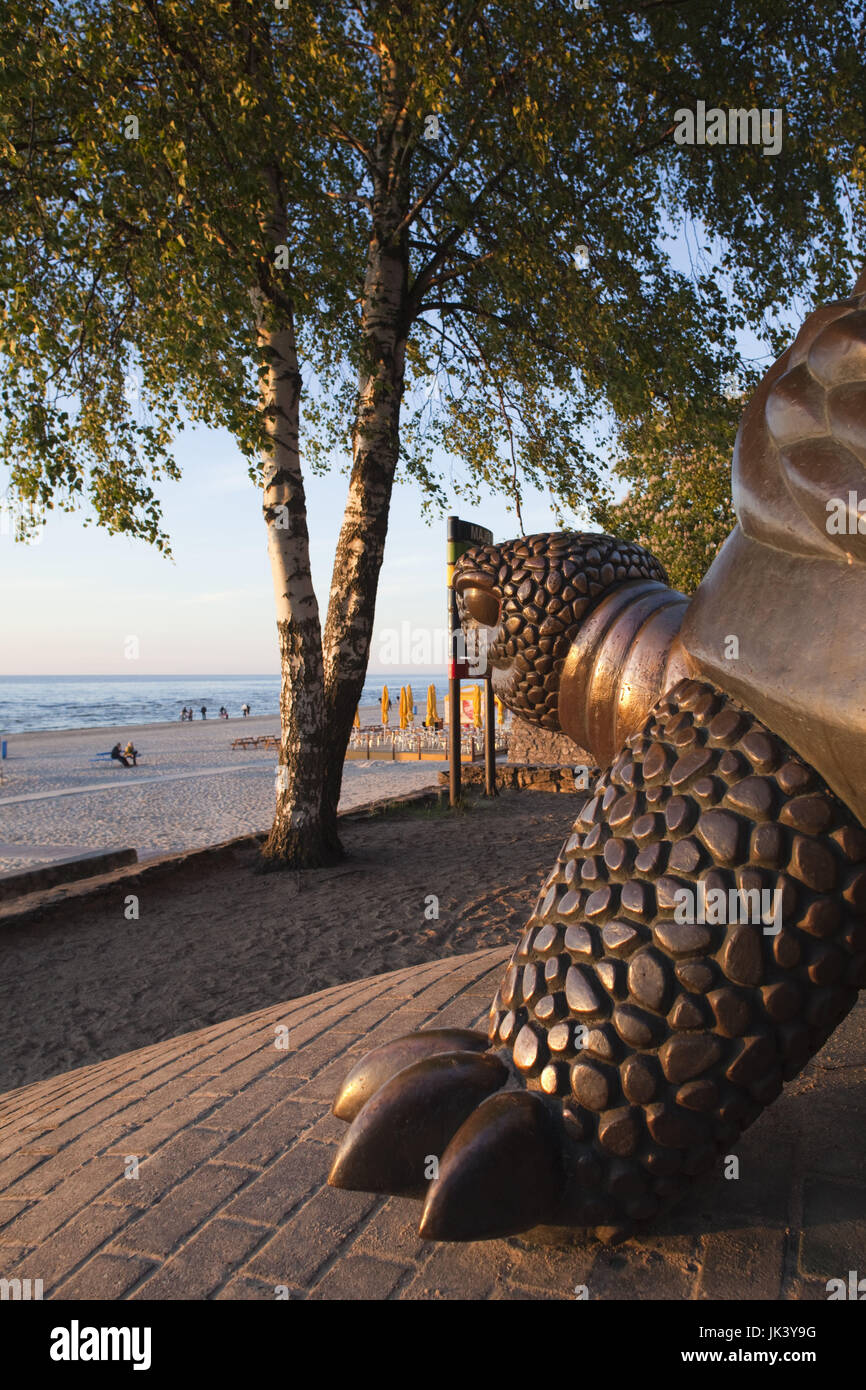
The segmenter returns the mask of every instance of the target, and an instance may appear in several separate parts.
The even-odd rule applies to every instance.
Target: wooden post
[[[495,705],[492,681],[489,677],[485,682],[485,732],[484,737],[485,759],[485,795],[490,798],[497,795],[496,786],[495,763]]]
[[[461,794],[461,769],[460,700],[460,679],[455,676],[449,676],[449,732],[448,736],[450,805],[454,807],[458,804]]]
[[[456,597],[452,584],[454,568],[460,557],[474,545],[492,545],[493,533],[486,528],[462,520],[454,515],[447,518],[447,557],[446,580],[447,586],[449,646],[449,781],[450,803],[453,808],[459,802],[461,793],[461,757],[460,680],[470,674],[463,645],[458,615]]]

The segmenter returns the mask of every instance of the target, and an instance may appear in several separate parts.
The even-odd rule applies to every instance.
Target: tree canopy
[[[401,465],[439,506],[446,499],[436,450],[461,461],[456,480],[470,495],[544,485],[566,509],[601,498],[611,416],[640,452],[642,429],[655,432],[658,399],[689,403],[678,424],[686,439],[698,416],[719,415],[720,377],[739,367],[734,333],[749,324],[773,342],[773,318],[797,292],[814,298],[840,293],[850,275],[848,253],[862,233],[862,78],[857,55],[857,6],[837,3],[617,4],[580,9],[569,3],[333,3],[164,0],[68,0],[42,7],[9,0],[2,20],[4,453],[14,490],[48,508],[88,496],[99,521],[163,545],[157,483],[175,474],[170,445],[182,415],[227,427],[251,462],[260,443],[252,288],[261,288],[265,313],[278,287],[292,296],[305,383],[304,446],[309,466],[326,467],[335,447],[345,450],[353,413],[383,62],[406,72],[409,298]],[[677,146],[671,138],[674,112],[703,96],[712,104],[783,109],[785,135],[781,154],[768,158],[759,147]],[[725,248],[719,265],[675,273],[663,238],[688,219]],[[272,179],[288,209],[288,244],[278,268],[266,235]],[[589,252],[585,271],[573,265],[578,244]]]

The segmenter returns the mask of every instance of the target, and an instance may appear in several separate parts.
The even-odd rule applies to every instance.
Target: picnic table
[[[239,748],[255,748],[262,747],[266,748],[279,749],[280,745],[280,740],[277,736],[271,735],[262,735],[253,737],[240,737],[233,740],[231,745],[232,749]]]

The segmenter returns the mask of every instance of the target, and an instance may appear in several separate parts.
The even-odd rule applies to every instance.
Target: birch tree
[[[759,367],[740,361],[735,336],[748,323],[775,354],[790,301],[846,292],[853,249],[863,240],[858,102],[862,16],[854,1],[704,3],[571,4],[571,0],[284,0],[62,0],[50,6],[8,0],[0,20],[0,219],[4,285],[1,459],[13,494],[39,519],[53,508],[82,506],[96,523],[170,549],[158,509],[160,480],[178,476],[171,442],[188,418],[228,428],[259,487],[273,577],[282,674],[280,780],[266,863],[302,867],[340,856],[336,814],[345,748],[366,672],[392,489],[397,472],[417,483],[427,512],[497,491],[519,515],[527,488],[546,488],[558,516],[602,518],[611,501],[608,463],[625,441],[636,457],[658,438],[660,410],[680,452],[733,428],[721,382],[734,370],[746,386]],[[324,622],[311,581],[304,477],[349,452],[351,473]],[[786,134],[776,155],[759,145],[678,145],[676,112],[702,101],[723,108],[782,109]],[[673,268],[670,238],[685,227],[695,254],[690,274]]]

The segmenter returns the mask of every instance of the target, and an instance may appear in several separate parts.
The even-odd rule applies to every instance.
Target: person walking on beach
[[[186,721],[187,717],[187,708],[183,706],[180,716],[181,721]]]
[[[122,752],[120,743],[119,742],[111,749],[111,759],[119,761],[124,767],[128,767],[131,765]]]
[[[242,714],[244,718],[248,717],[250,713],[250,708],[249,704],[245,703],[242,707]]]
[[[206,719],[206,706],[203,705],[201,708],[201,716],[203,720]]]

